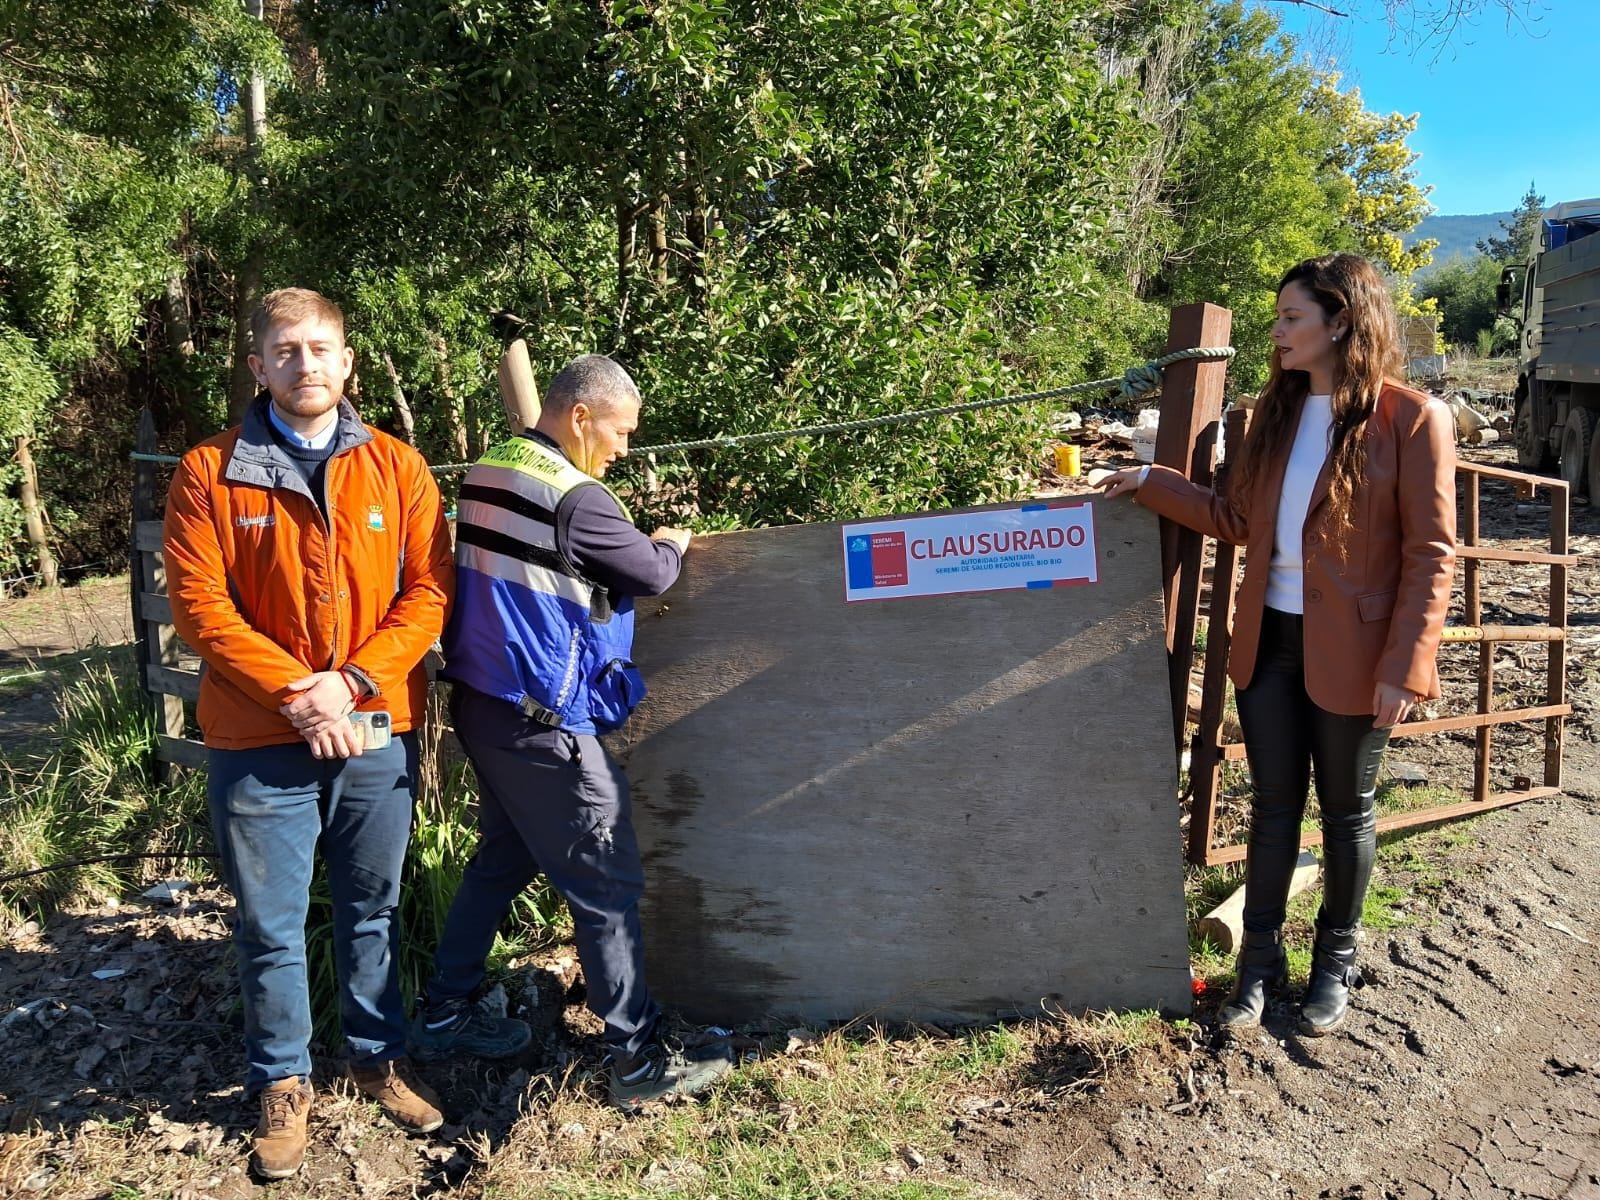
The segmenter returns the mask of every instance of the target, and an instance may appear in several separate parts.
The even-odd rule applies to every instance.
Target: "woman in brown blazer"
[[[1254,789],[1247,863],[1244,936],[1235,991],[1220,1013],[1222,1025],[1245,1029],[1259,1024],[1270,989],[1282,986],[1287,972],[1281,930],[1313,766],[1324,837],[1324,893],[1299,1029],[1310,1036],[1329,1033],[1343,1021],[1356,972],[1356,932],[1375,856],[1375,798],[1378,767],[1392,729],[1419,700],[1440,695],[1435,659],[1448,604],[1455,556],[1454,426],[1443,403],[1393,382],[1402,365],[1397,323],[1387,285],[1369,261],[1343,254],[1306,260],[1290,270],[1279,284],[1271,371],[1225,491],[1218,494],[1165,467],[1133,468],[1104,482],[1108,497],[1131,492],[1139,503],[1189,527],[1247,548],[1237,600],[1229,661]]]

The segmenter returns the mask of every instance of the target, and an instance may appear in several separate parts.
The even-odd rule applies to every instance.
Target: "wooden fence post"
[[[1200,485],[1212,484],[1217,429],[1221,414],[1227,360],[1186,360],[1165,368],[1154,462],[1177,470]],[[1174,734],[1180,757],[1184,746],[1188,687],[1199,601],[1203,535],[1161,518],[1161,555]],[[1175,307],[1170,318],[1167,352],[1193,347],[1229,345],[1232,311],[1207,303]]]
[[[170,620],[170,603],[167,598],[164,564],[160,548],[159,526],[162,516],[156,463],[135,461],[130,544],[130,592],[138,650],[140,686],[150,703],[157,736],[157,752],[151,770],[156,782],[166,782],[170,773],[169,760],[160,753],[166,738],[183,740],[185,727],[183,700],[168,689],[159,692],[157,674],[172,670],[179,665],[179,640]],[[158,434],[149,408],[141,412],[135,449],[141,453],[154,453],[158,448]]]
[[[1215,831],[1216,805],[1221,786],[1223,762],[1221,746],[1228,680],[1227,669],[1240,549],[1231,543],[1216,542],[1211,579],[1202,693],[1189,770],[1190,818],[1187,856],[1191,864],[1206,865]],[[1240,453],[1248,430],[1250,412],[1235,406],[1224,417],[1227,458],[1214,475],[1218,483]]]
[[[537,424],[540,413],[540,400],[526,341],[518,337],[505,348],[498,367],[498,378],[502,401],[512,435],[517,435]]]

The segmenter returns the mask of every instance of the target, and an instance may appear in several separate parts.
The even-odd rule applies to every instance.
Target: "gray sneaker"
[[[412,1056],[422,1061],[435,1061],[460,1055],[469,1055],[493,1059],[510,1057],[525,1049],[531,1040],[531,1030],[527,1023],[516,1019],[489,1015],[465,997],[436,1004],[419,1001],[415,1016],[408,1032],[408,1044]]]
[[[680,1046],[657,1041],[646,1045],[636,1056],[614,1058],[610,1066],[608,1090],[611,1103],[626,1111],[637,1111],[646,1103],[673,1095],[691,1095],[703,1090],[733,1067],[732,1049],[722,1042],[686,1050]]]

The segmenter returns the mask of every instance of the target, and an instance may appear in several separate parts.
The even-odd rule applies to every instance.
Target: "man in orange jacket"
[[[167,505],[164,552],[175,626],[205,662],[197,714],[210,752],[208,797],[225,880],[236,898],[235,942],[239,961],[248,1065],[246,1085],[261,1105],[251,1164],[266,1179],[292,1176],[303,1162],[311,1096],[305,930],[314,848],[320,844],[327,866],[344,1032],[353,1080],[407,1130],[426,1133],[443,1123],[436,1097],[412,1075],[404,1056],[406,1030],[398,979],[400,874],[410,829],[426,683],[421,660],[440,634],[454,586],[452,553],[437,486],[415,450],[362,423],[342,392],[354,364],[339,307],[311,290],[285,289],[266,295],[253,318],[251,368],[265,391],[238,426],[190,450],[176,471]]]

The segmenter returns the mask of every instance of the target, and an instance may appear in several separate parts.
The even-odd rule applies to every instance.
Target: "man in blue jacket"
[[[463,1053],[502,1058],[523,1049],[531,1036],[525,1022],[487,1016],[472,1004],[497,928],[517,895],[542,870],[568,903],[591,1008],[605,1024],[612,1102],[630,1110],[651,1099],[701,1090],[731,1065],[725,1046],[694,1056],[665,1045],[657,1032],[661,1013],[646,987],[638,906],[643,889],[642,861],[631,819],[628,780],[597,737],[621,725],[645,692],[631,658],[634,596],[659,594],[676,582],[691,536],[684,529],[662,528],[647,537],[636,528],[621,501],[599,480],[626,449],[639,418],[640,394],[626,371],[606,357],[590,354],[571,363],[550,382],[537,427],[492,449],[472,467],[461,489],[457,528],[457,598],[443,641],[453,724],[478,776],[480,840],[443,928],[434,971],[411,1029],[412,1052],[427,1060]]]

